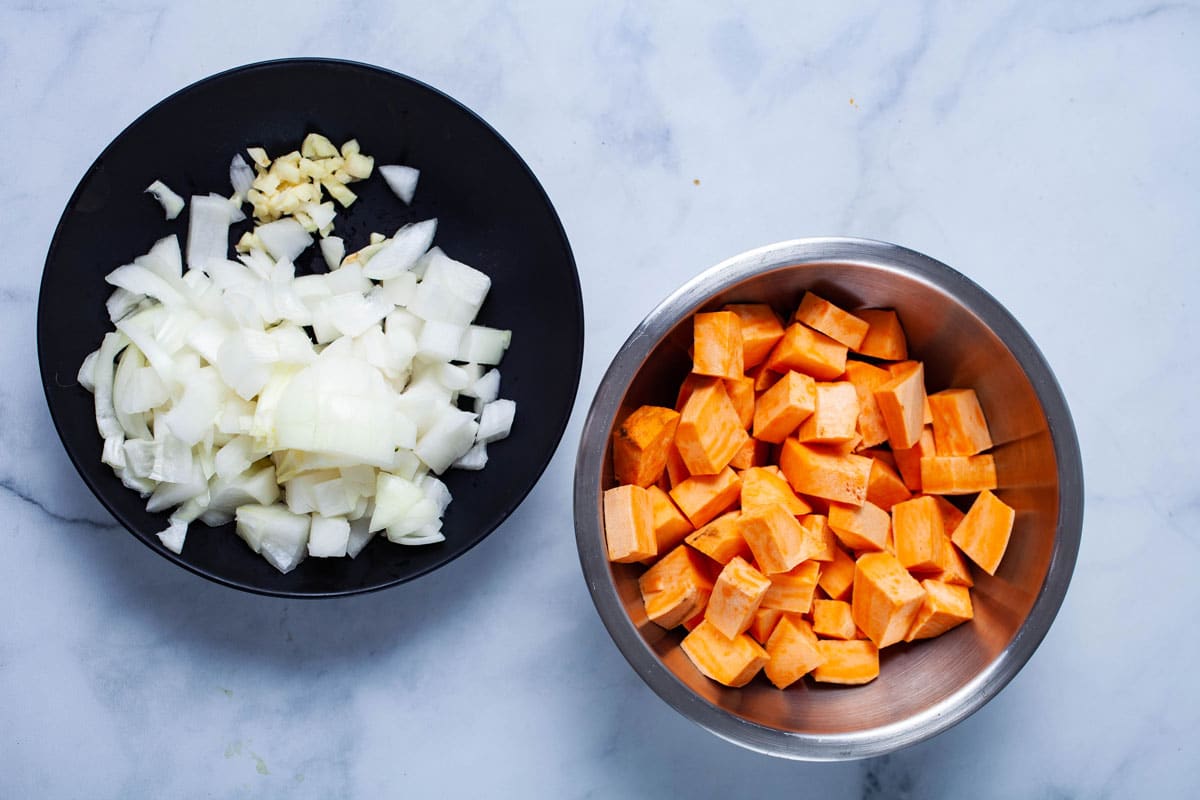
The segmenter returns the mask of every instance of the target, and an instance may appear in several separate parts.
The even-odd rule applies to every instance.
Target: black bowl
[[[449,562],[482,540],[515,509],[539,479],[560,441],[576,397],[583,351],[583,311],[577,269],[563,228],[544,190],[516,152],[484,121],[445,94],[408,77],[369,65],[325,59],[291,59],[248,65],[200,81],[167,98],[138,118],[105,149],[82,179],[64,211],[48,253],[39,296],[37,335],[41,372],[50,412],[70,459],[96,496],[136,537],[170,560],[213,581],[248,591],[288,597],[345,595],[378,589],[410,580]],[[174,232],[184,241],[187,212],[170,223],[144,188],[158,178],[186,198],[194,193],[230,192],[228,166],[233,155],[257,144],[276,154],[295,148],[313,130],[339,143],[354,136],[378,164],[407,164],[421,169],[420,183],[411,208],[396,199],[378,175],[353,187],[360,201],[338,214],[337,229],[351,251],[366,244],[370,231],[390,234],[403,223],[436,216],[439,220],[436,242],[452,256],[487,272],[494,282],[479,323],[513,330],[513,342],[501,365],[502,395],[517,402],[518,414],[511,437],[489,447],[490,462],[483,472],[448,471],[443,478],[456,498],[444,518],[444,543],[415,547],[395,545],[377,536],[357,558],[307,559],[286,576],[248,549],[230,525],[214,530],[195,522],[180,556],[165,549],[154,534],[166,526],[166,515],[148,513],[136,493],[125,488],[100,460],[102,443],[96,429],[92,395],[76,383],[77,368],[111,326],[103,303],[111,289],[102,279],[109,271],[145,252],[157,239]],[[299,271],[324,270],[315,246],[301,257]]]

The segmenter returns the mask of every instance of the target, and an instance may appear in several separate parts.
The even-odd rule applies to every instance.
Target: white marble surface
[[[770,796],[973,797],[1184,796],[1200,784],[1196,617],[1200,615],[1197,372],[1187,350],[1199,337],[1194,236],[1200,213],[1200,7],[1193,3],[962,3],[754,4],[752,10],[699,11],[693,4],[470,3],[77,3],[4,0],[0,5],[0,204],[7,245],[0,267],[0,510],[3,521],[0,598],[0,797],[503,797]],[[291,55],[327,55],[375,62],[433,83],[478,111],[525,156],[556,204],[577,255],[588,314],[586,356],[577,410],[551,468],[520,510],[481,546],[437,574],[390,591],[339,602],[289,602],[234,593],[172,567],[114,525],[74,473],[56,439],[43,401],[33,343],[39,269],[59,215],[76,182],[106,143],[145,108],[191,81],[239,63]],[[624,662],[594,613],[577,563],[568,498],[575,444],[595,383],[626,334],[657,300],[698,269],[749,247],[803,234],[857,234],[904,243],[958,267],[1006,304],[1042,346],[1073,408],[1085,462],[1088,514],[1074,582],[1052,631],[1023,672],[988,706],[948,733],[889,758],[835,765],[792,764],[740,750],[700,730],[659,701]]]

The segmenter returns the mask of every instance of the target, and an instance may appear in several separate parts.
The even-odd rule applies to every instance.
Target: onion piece
[[[117,268],[105,276],[105,282],[132,293],[152,297],[169,306],[182,306],[188,304],[186,298],[160,275],[143,266],[135,264],[128,264]]]
[[[231,219],[229,202],[225,198],[217,196],[192,196],[189,215],[186,261],[190,268],[203,269],[209,260],[226,258],[228,250],[228,232]]]
[[[363,270],[364,276],[374,280],[383,280],[395,277],[402,273],[411,269],[430,248],[437,228],[437,219],[433,218],[404,226],[377,252],[369,260]]]
[[[334,270],[338,269],[345,254],[345,245],[342,238],[335,236],[326,236],[320,240],[319,245],[321,253],[329,269]]]
[[[169,188],[161,180],[156,180],[143,191],[153,195],[163,208],[166,220],[173,220],[179,215],[185,204],[183,198]]]
[[[231,161],[229,174],[231,185],[235,192],[243,197],[247,197],[256,175],[253,170],[240,154],[235,154]]]
[[[411,203],[415,194],[420,172],[412,167],[400,165],[380,165],[378,170],[391,190],[407,205]]]
[[[276,260],[285,258],[294,261],[312,242],[312,238],[299,222],[291,218],[285,218],[257,227],[255,232],[270,256]]]
[[[94,403],[97,428],[103,439],[124,435],[124,430],[118,421],[113,403],[114,361],[119,353],[129,344],[129,338],[121,333],[110,333],[105,335],[96,357],[94,372]]]

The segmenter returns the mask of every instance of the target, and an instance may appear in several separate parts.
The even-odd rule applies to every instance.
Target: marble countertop
[[[0,15],[0,210],[11,249],[0,268],[0,515],[4,520],[0,587],[0,797],[496,797],[779,796],[934,797],[1183,796],[1199,785],[1200,700],[1192,674],[1200,648],[1188,629],[1200,612],[1197,371],[1185,348],[1199,339],[1197,262],[1189,242],[1200,217],[1200,5],[1144,2],[947,4],[754,4],[753,9],[700,11],[691,3],[178,3],[132,0],[121,3],[2,2]],[[322,55],[374,62],[432,83],[479,112],[526,158],[556,205],[576,253],[588,315],[586,354],[576,411],[553,463],[522,507],[484,543],[438,573],[392,590],[336,602],[285,601],[232,592],[171,566],[116,526],[79,480],[55,437],[39,383],[33,330],[40,268],[59,215],[77,181],[109,140],[148,106],[194,80],[241,63],[292,55]],[[899,242],[952,264],[991,292],[1026,326],[1057,373],[1075,417],[1085,465],[1087,504],[1083,543],[1071,588],[1051,632],[1021,674],[986,707],[947,733],[887,758],[828,765],[790,763],[742,750],[701,730],[658,699],[623,660],[593,610],[576,558],[569,495],[581,420],[605,366],[629,331],[658,300],[699,269],[758,244],[819,233],[857,235]]]

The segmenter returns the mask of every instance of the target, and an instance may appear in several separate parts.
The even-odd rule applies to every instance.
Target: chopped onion
[[[312,238],[299,222],[289,218],[285,218],[258,227],[255,232],[270,256],[276,259],[287,259],[293,261],[312,243]]]
[[[167,220],[172,220],[179,216],[186,202],[176,193],[159,180],[154,180],[144,191],[153,195],[163,208]]]
[[[228,248],[228,231],[231,220],[228,201],[221,197],[205,196],[192,196],[189,215],[186,262],[190,268],[203,269],[210,259],[226,259]]]
[[[430,219],[404,226],[398,230],[391,240],[372,256],[363,272],[364,276],[373,280],[383,280],[395,277],[403,272],[410,270],[427,251],[432,243],[437,227],[437,219]]]
[[[247,197],[254,181],[255,175],[253,170],[240,154],[235,154],[231,160],[230,169],[230,183],[235,192],[243,197]]]
[[[328,236],[321,239],[319,244],[321,253],[329,269],[334,270],[340,266],[342,260],[345,256],[345,246],[342,238],[335,236]]]
[[[377,168],[389,187],[405,204],[411,204],[415,193],[419,177],[419,170],[408,166],[396,165],[383,165]]]

